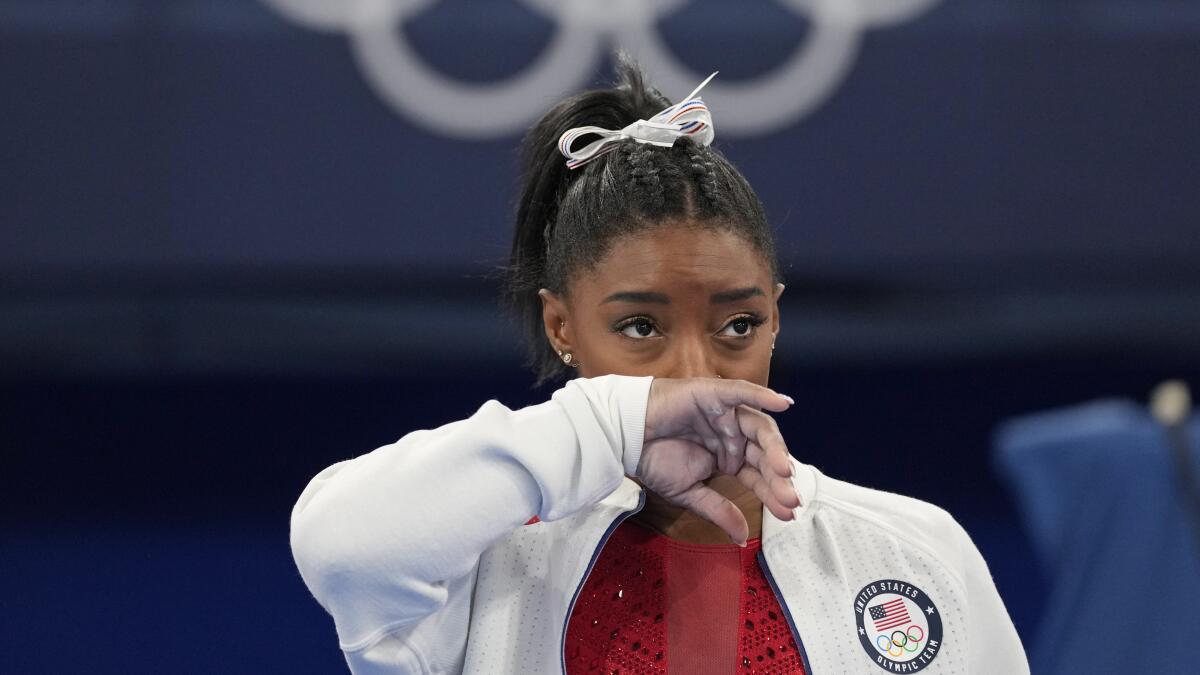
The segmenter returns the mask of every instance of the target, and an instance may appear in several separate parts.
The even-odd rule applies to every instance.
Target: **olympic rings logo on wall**
[[[664,92],[687,92],[702,75],[681,64],[654,28],[661,18],[682,9],[687,0],[516,0],[556,22],[558,29],[540,56],[523,71],[503,81],[481,84],[456,81],[428,67],[396,27],[433,4],[437,0],[261,0],[289,19],[316,30],[344,32],[367,82],[394,110],[432,131],[460,138],[482,139],[518,133],[541,114],[548,98],[584,89],[606,50],[616,45],[634,54],[652,75],[655,85]],[[718,103],[722,132],[745,136],[767,133],[795,123],[821,105],[847,76],[856,58],[864,31],[908,21],[938,4],[941,0],[776,0],[807,19],[811,27],[803,44],[771,71],[750,81],[715,81],[706,88],[706,96]]]

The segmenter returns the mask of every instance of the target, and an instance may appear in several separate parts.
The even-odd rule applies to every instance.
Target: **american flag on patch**
[[[885,631],[899,626],[909,621],[910,617],[905,605],[904,599],[898,597],[891,601],[869,608],[870,615],[874,622],[876,631]]]

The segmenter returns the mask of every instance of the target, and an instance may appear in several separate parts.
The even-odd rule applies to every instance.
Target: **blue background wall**
[[[470,413],[489,397],[515,406],[545,398],[520,368],[515,334],[496,309],[494,270],[506,257],[515,190],[517,133],[467,139],[436,131],[390,108],[367,83],[345,35],[310,29],[253,0],[134,1],[3,0],[0,6],[0,342],[0,629],[7,638],[0,669],[9,672],[269,672],[332,672],[341,664],[331,623],[303,588],[287,549],[287,512],[309,476],[330,463]],[[1200,205],[1195,159],[1200,153],[1200,4],[1183,2],[947,0],[903,23],[864,31],[857,57],[829,98],[807,116],[764,133],[722,134],[722,100],[711,95],[719,146],[743,169],[767,207],[785,262],[784,321],[772,383],[803,402],[781,422],[798,456],[835,476],[928,499],[951,509],[981,545],[1022,634],[1031,639],[1041,611],[1042,582],[1011,500],[991,472],[991,430],[1010,415],[1107,395],[1141,398],[1163,377],[1200,378]],[[518,73],[547,47],[557,23],[517,2],[442,0],[396,28],[431,67],[463,82],[490,82]],[[696,80],[719,68],[718,81],[754,83],[813,36],[811,22],[775,3],[696,0],[658,22],[659,31]],[[585,82],[602,83],[608,66],[598,59]]]

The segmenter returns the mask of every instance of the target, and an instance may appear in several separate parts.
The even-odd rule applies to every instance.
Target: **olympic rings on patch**
[[[631,51],[655,76],[656,88],[681,95],[692,87],[700,76],[676,57],[656,28],[666,16],[686,10],[687,0],[519,0],[523,5],[555,22],[558,28],[537,59],[523,71],[500,82],[468,83],[451,79],[428,65],[397,27],[435,4],[438,0],[260,0],[291,20],[317,30],[344,32],[350,39],[353,53],[369,85],[398,112],[433,131],[460,138],[485,139],[518,133],[544,111],[548,97],[573,93],[587,84],[602,56],[616,45]],[[752,80],[715,82],[706,92],[710,100],[718,102],[723,133],[746,136],[772,132],[794,123],[824,103],[849,74],[865,30],[898,24],[924,13],[942,0],[781,0],[780,5],[804,17],[809,27],[803,44],[773,70]],[[699,64],[710,71],[720,63]]]
[[[918,652],[925,637],[925,630],[919,624],[911,624],[905,631],[895,630],[890,635],[882,634],[876,636],[876,645],[879,650],[893,657],[897,657]],[[920,635],[913,635],[914,631]]]

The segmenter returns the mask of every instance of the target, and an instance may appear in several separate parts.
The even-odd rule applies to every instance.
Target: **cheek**
[[[657,377],[668,377],[677,365],[671,353],[652,350],[639,351],[623,348],[622,344],[613,340],[591,340],[586,348],[580,346],[581,360],[580,376],[593,377],[609,374],[638,376],[653,375]],[[765,348],[753,347],[734,354],[715,348],[711,355],[711,363],[724,379],[740,379],[767,387],[771,364],[769,342]]]
[[[581,362],[579,374],[585,377],[594,377],[609,374],[633,374],[628,367],[628,354],[620,346],[603,320],[595,317],[587,317],[579,320],[577,324],[578,331],[571,336]]]
[[[659,376],[667,360],[660,350],[642,348],[633,341],[615,333],[608,324],[598,321],[586,327],[589,329],[576,340],[581,360],[580,374],[586,377],[592,377],[610,374],[638,376],[652,375]]]
[[[651,352],[625,349],[613,341],[599,341],[587,350],[589,367],[585,371],[588,376],[597,376],[607,374],[616,374],[636,376],[654,375],[661,376],[664,362],[660,355]]]
[[[771,365],[770,351],[768,347],[765,354],[756,349],[748,350],[744,357],[725,365],[722,369],[722,375],[727,378],[742,379],[763,386],[767,386]]]
[[[578,319],[575,328],[570,337],[578,351],[589,354],[602,355],[607,348],[609,330],[603,320],[592,316]]]

